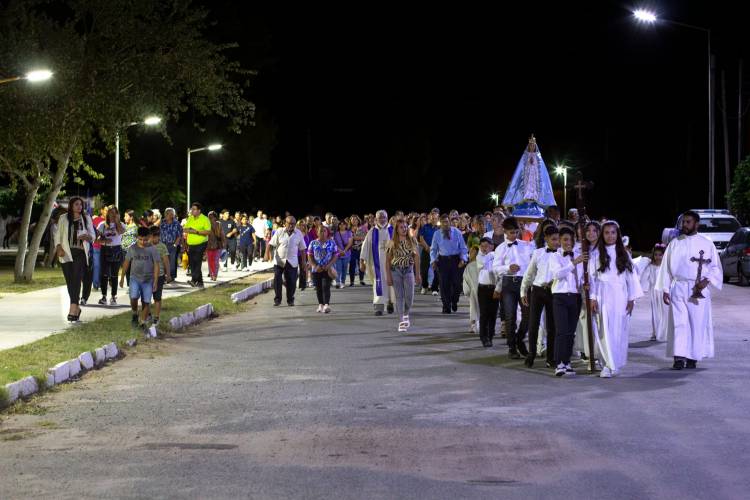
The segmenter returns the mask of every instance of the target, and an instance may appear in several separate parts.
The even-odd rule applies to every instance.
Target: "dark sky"
[[[706,34],[663,24],[646,28],[633,22],[629,9],[636,6],[620,2],[523,2],[495,4],[494,8],[456,5],[409,11],[397,5],[342,6],[260,13],[256,4],[224,1],[208,5],[217,24],[210,35],[220,41],[238,41],[241,47],[230,54],[260,72],[249,94],[258,105],[258,127],[238,137],[226,139],[227,150],[216,156],[196,155],[193,166],[203,182],[195,182],[194,199],[231,208],[302,212],[332,210],[342,215],[381,208],[426,210],[433,206],[476,213],[490,208],[489,194],[496,191],[503,194],[530,133],[535,134],[548,167],[562,160],[596,185],[587,202],[590,213],[618,218],[638,240],[636,247],[648,247],[681,210],[707,206],[707,157]],[[711,27],[717,61],[716,82],[719,101],[721,70],[726,70],[730,161],[736,163],[738,60],[748,49],[741,13],[728,2],[663,1],[651,4],[663,17]],[[208,134],[198,134],[181,123],[169,127],[175,143],[171,148],[158,138],[137,137],[133,143],[133,163],[143,162],[158,149],[175,164],[174,175],[184,184],[184,146],[203,143],[224,133],[209,126]],[[722,110],[717,105],[717,205],[724,206]],[[553,178],[560,206],[562,201],[561,181]],[[569,190],[569,205],[574,204],[574,192]]]

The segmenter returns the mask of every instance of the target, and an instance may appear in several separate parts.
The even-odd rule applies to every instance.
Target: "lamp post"
[[[495,193],[494,193],[489,197],[494,201],[493,210],[494,208],[494,207],[498,206],[499,202],[499,194]]]
[[[48,80],[52,77],[53,73],[52,71],[44,69],[37,70],[31,71],[22,76],[18,76],[0,79],[0,84],[4,84],[9,83],[20,80],[26,80],[30,82],[35,83],[44,81]]]
[[[554,171],[558,176],[563,175],[564,191],[564,199],[563,214],[567,214],[567,172],[569,167],[563,165],[559,165],[555,167]]]
[[[120,182],[119,178],[120,164],[120,136],[119,131],[116,134],[115,168],[115,206],[121,209],[119,202],[119,188]],[[162,120],[159,116],[149,116],[143,121],[143,125],[152,126],[158,125]],[[139,124],[139,122],[131,122],[122,129],[126,131],[126,130],[131,127]]]
[[[223,146],[220,144],[212,144],[207,146],[193,149],[187,147],[187,189],[186,196],[187,212],[189,215],[191,203],[191,154],[193,153],[202,151],[206,150],[211,151],[216,151],[222,149]]]
[[[663,19],[658,18],[655,13],[646,9],[639,9],[632,12],[637,21],[646,24],[654,24],[659,21],[665,23],[702,32],[706,34],[707,46],[707,60],[708,86],[707,90],[708,104],[708,155],[709,179],[708,208],[714,208],[715,186],[715,176],[714,131],[715,128],[714,121],[712,71],[713,68],[711,50],[711,30],[707,28],[671,20]]]

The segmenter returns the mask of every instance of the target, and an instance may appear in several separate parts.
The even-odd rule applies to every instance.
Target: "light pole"
[[[567,215],[567,172],[569,167],[562,165],[557,165],[554,170],[555,174],[563,176],[564,188],[564,198],[563,215]]]
[[[53,73],[49,70],[43,69],[31,71],[23,76],[18,76],[7,78],[0,79],[0,84],[4,84],[9,83],[20,80],[26,80],[33,83],[40,82],[48,80],[52,77]]]
[[[203,150],[213,151],[220,150],[223,146],[220,144],[212,144],[205,147],[198,148],[192,149],[187,147],[187,190],[186,194],[187,214],[189,215],[190,211],[191,201],[190,197],[191,195],[191,154],[196,152],[205,151]]]
[[[494,193],[489,197],[494,201],[493,210],[494,208],[494,207],[498,206],[499,202],[499,194],[495,193]]]
[[[119,187],[120,183],[119,179],[120,163],[120,136],[119,131],[116,134],[115,168],[115,205],[120,211],[121,209],[119,202]],[[149,116],[143,121],[143,125],[152,126],[158,125],[162,120],[159,116]],[[139,122],[131,122],[122,129],[126,131],[126,130],[131,127],[139,124]]]
[[[658,21],[665,23],[695,30],[705,33],[707,41],[707,59],[708,87],[707,91],[708,101],[708,155],[709,179],[708,208],[714,208],[715,187],[714,134],[715,124],[714,126],[713,91],[712,72],[713,68],[713,64],[711,52],[711,30],[707,28],[666,19],[659,19],[654,12],[644,9],[638,9],[633,12],[634,17],[641,23],[650,24],[654,24]]]

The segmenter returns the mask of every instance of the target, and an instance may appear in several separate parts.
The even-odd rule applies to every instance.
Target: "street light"
[[[567,172],[569,167],[563,165],[559,165],[554,167],[554,173],[558,175],[558,176],[562,175],[564,184],[564,201],[563,214],[567,214]]]
[[[495,193],[492,193],[490,197],[494,202],[494,206],[498,206],[499,202],[499,194]]]
[[[120,135],[118,130],[116,134],[115,170],[115,205],[120,211],[121,209],[119,202],[119,187],[120,183],[119,179],[120,163]],[[142,123],[147,126],[153,126],[158,125],[162,120],[160,116],[150,115]],[[132,122],[123,127],[124,131],[133,126],[139,125],[139,122]]]
[[[191,149],[192,148],[187,148],[187,191],[186,195],[187,211],[188,216],[190,212],[191,200],[191,154],[196,152],[205,151],[203,150],[212,151],[216,151],[222,149],[223,145],[221,144],[212,144],[204,147]]]
[[[708,208],[714,208],[715,177],[714,144],[714,131],[715,127],[714,122],[712,72],[711,37],[711,30],[707,28],[666,19],[661,19],[652,11],[644,9],[638,9],[632,12],[636,20],[644,24],[656,24],[658,21],[664,23],[695,30],[705,33],[707,41],[708,69],[708,135],[709,177],[709,193]]]
[[[48,80],[53,76],[53,72],[49,70],[45,69],[40,69],[38,70],[31,71],[22,76],[10,77],[11,78],[0,79],[0,84],[8,83],[24,79],[28,81],[33,83],[40,82]]]

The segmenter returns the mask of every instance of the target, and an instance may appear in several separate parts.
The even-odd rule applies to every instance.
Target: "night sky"
[[[386,5],[330,7],[315,5],[315,10],[259,11],[256,4],[224,1],[207,3],[216,24],[208,35],[217,41],[237,41],[241,47],[229,53],[246,66],[260,71],[247,94],[258,106],[257,127],[232,137],[217,119],[208,122],[205,134],[192,129],[187,118],[169,126],[172,146],[157,135],[131,132],[132,158],[123,161],[123,169],[168,176],[184,187],[185,148],[219,140],[227,146],[220,154],[194,154],[193,198],[213,208],[255,210],[260,207],[272,214],[289,210],[297,214],[330,210],[342,215],[385,208],[423,211],[435,206],[474,213],[491,209],[490,193],[503,194],[529,135],[534,132],[548,167],[562,161],[571,167],[569,186],[580,176],[596,185],[586,201],[590,213],[619,219],[637,248],[649,248],[681,210],[707,206],[707,65],[705,33],[667,25],[637,26],[629,12],[634,5],[620,2],[524,2],[496,4],[495,9],[452,5],[415,11]],[[661,1],[650,5],[665,18],[711,27],[716,64],[717,103],[721,96],[721,70],[726,70],[730,163],[737,162],[738,59],[749,54],[741,13],[728,2]],[[724,166],[721,106],[716,106],[717,206],[724,207]],[[111,175],[110,158],[93,162],[106,175]],[[558,204],[563,206],[562,180],[553,177]],[[110,190],[111,177],[91,187]],[[572,188],[568,195],[569,207],[576,203]],[[745,85],[744,107],[750,92]]]

